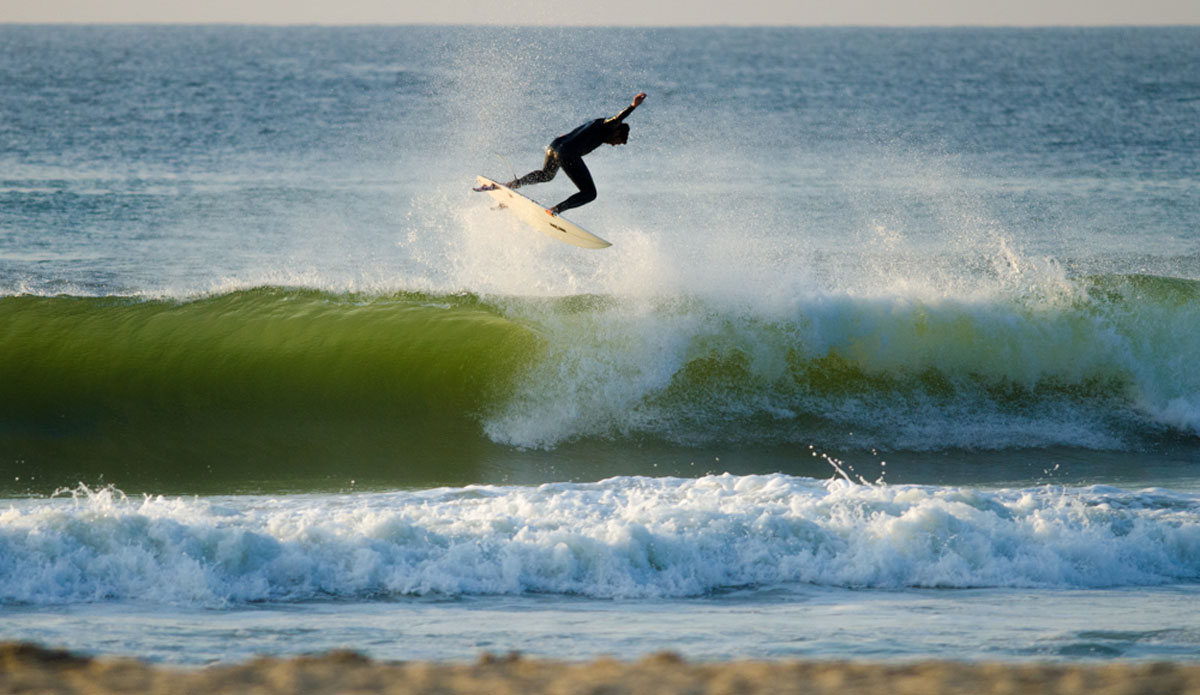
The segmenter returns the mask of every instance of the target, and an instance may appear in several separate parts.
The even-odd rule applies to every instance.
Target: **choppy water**
[[[1194,658],[1200,638],[1200,472],[1200,227],[1200,29],[1038,30],[1,27],[0,31],[0,492],[0,636],[189,664],[346,646],[385,658],[471,658],[482,648],[573,658],[676,649],[693,658]],[[584,120],[617,112],[637,90],[651,95],[631,119],[630,145],[588,156],[601,197],[570,216],[615,244],[589,253],[536,236],[468,190],[477,173],[503,177],[539,166],[545,142]],[[572,191],[563,177],[527,192],[550,203]]]

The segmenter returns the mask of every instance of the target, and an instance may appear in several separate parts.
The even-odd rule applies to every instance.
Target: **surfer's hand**
[[[645,92],[641,92],[634,97],[632,104],[634,107],[639,106],[646,97],[647,96]]]

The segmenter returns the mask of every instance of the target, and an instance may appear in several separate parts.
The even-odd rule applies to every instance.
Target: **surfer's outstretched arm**
[[[617,115],[607,120],[607,122],[615,124],[621,122],[637,108],[647,96],[645,92],[641,92],[635,96],[631,104],[623,110]]]

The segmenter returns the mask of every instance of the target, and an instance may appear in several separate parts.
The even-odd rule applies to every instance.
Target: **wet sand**
[[[431,694],[483,693],[500,695],[573,694],[583,695],[824,694],[853,695],[883,693],[900,695],[1085,693],[1092,695],[1150,693],[1157,695],[1200,694],[1200,664],[1158,663],[1117,663],[1078,665],[925,662],[909,664],[880,664],[823,661],[688,663],[668,653],[628,662],[608,658],[581,664],[484,655],[474,664],[372,661],[349,651],[289,659],[258,659],[243,664],[195,668],[151,666],[133,660],[84,657],[25,644],[0,644],[0,693],[78,693],[82,694],[133,693],[172,695],[237,693],[251,695],[282,693]]]

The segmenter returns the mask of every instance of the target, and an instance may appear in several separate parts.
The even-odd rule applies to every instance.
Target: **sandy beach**
[[[1019,693],[1026,695],[1057,693],[1181,695],[1200,692],[1200,664],[1160,663],[1078,665],[925,662],[909,664],[874,664],[859,662],[763,662],[689,663],[668,652],[632,662],[606,658],[586,663],[568,663],[483,654],[475,664],[374,662],[350,651],[289,659],[263,658],[238,665],[188,668],[152,666],[128,659],[90,658],[22,643],[0,644],[0,693],[73,693],[99,695],[110,693],[182,694],[254,693],[392,693],[483,693],[500,694],[570,693],[604,695],[738,694],[915,694]]]

